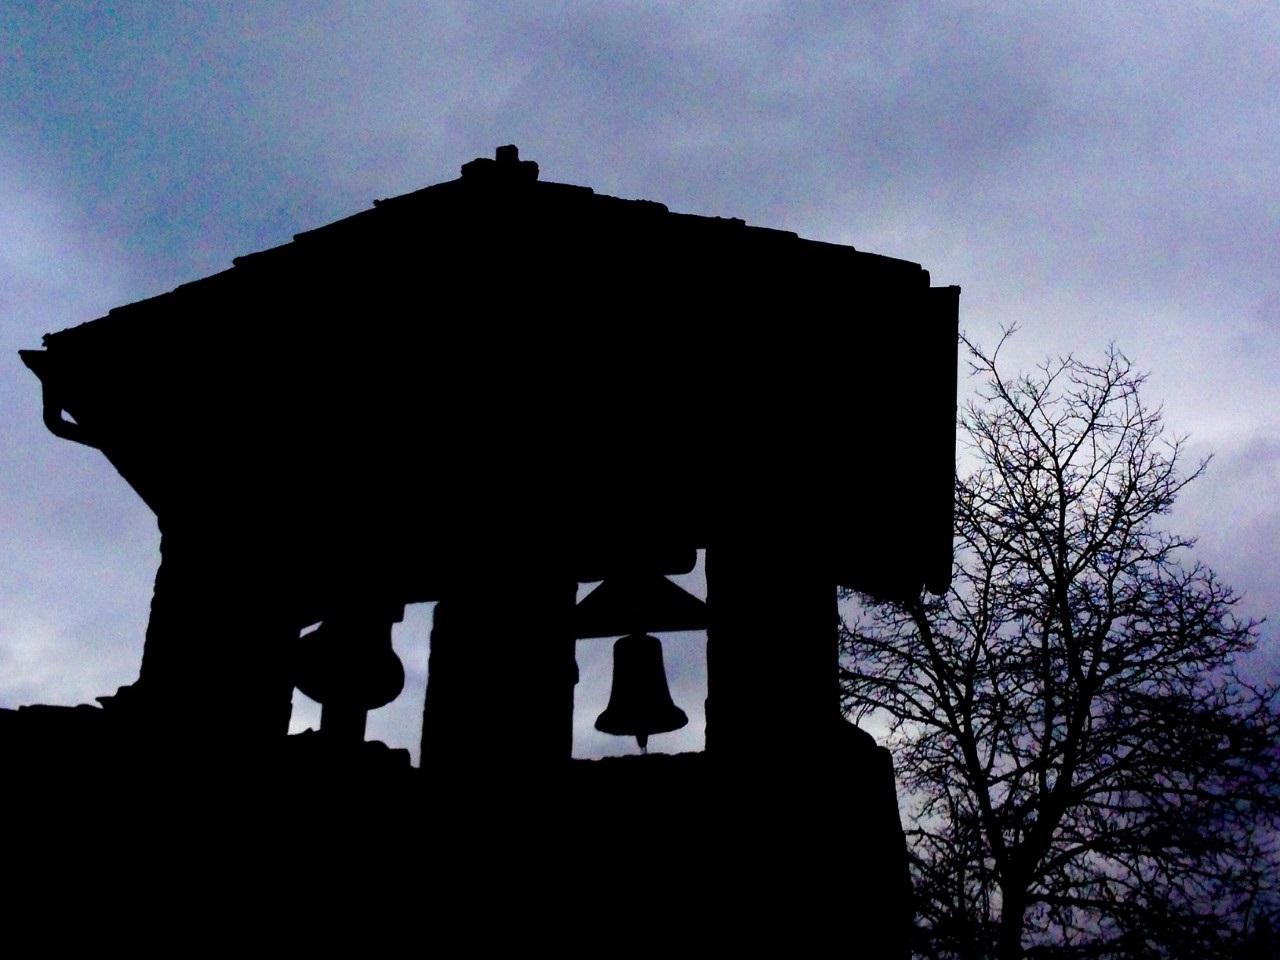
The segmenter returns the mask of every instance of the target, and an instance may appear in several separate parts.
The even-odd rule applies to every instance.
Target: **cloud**
[[[17,349],[39,346],[42,333],[85,319],[119,293],[113,245],[60,198],[55,169],[19,160],[15,151],[0,150],[0,235],[7,239],[0,253],[0,417],[7,426],[0,436],[0,675],[0,705],[13,706],[28,702],[83,703],[135,678],[159,546],[153,517],[98,452],[55,439],[41,422],[39,383],[19,362]]]
[[[14,356],[43,334],[226,267],[231,258],[369,206],[369,201],[455,176],[459,164],[513,140],[552,179],[667,203],[674,210],[729,216],[923,262],[938,283],[962,284],[962,325],[989,343],[1000,324],[1022,324],[1008,357],[1016,368],[1058,351],[1096,352],[1112,339],[1152,374],[1148,397],[1165,403],[1169,425],[1220,453],[1212,471],[1187,494],[1188,516],[1212,531],[1201,542],[1263,608],[1278,594],[1267,574],[1276,526],[1255,492],[1274,499],[1271,442],[1280,432],[1280,262],[1273,231],[1280,218],[1279,14],[1273,5],[1078,8],[989,4],[676,3],[390,4],[353,7],[331,3],[159,8],[152,4],[6,6],[0,18],[8,42],[0,82],[0,409],[8,426],[0,441],[0,517],[7,537],[0,567],[0,644],[9,665],[0,698],[86,698],[128,678],[139,647],[156,556],[154,520],[99,456],[50,437],[39,422],[37,384]],[[371,729],[409,729],[421,708],[408,705],[371,720]]]
[[[1261,629],[1258,653],[1245,663],[1246,673],[1258,681],[1269,677],[1280,682],[1280,566],[1276,562],[1276,546],[1280,541],[1280,436],[1272,433],[1244,437],[1218,448],[1204,476],[1187,488],[1170,521],[1174,529],[1199,537],[1194,553],[1242,596],[1236,611],[1243,619],[1268,619]],[[1204,443],[1193,449],[1203,456],[1210,452]]]

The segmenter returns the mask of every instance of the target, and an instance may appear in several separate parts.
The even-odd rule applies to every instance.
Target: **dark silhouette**
[[[355,743],[363,742],[368,711],[390,703],[402,692],[405,677],[402,663],[392,648],[392,624],[403,618],[402,610],[393,620],[385,617],[337,616],[325,620],[317,630],[303,638],[294,657],[294,681],[298,690],[322,705],[320,733]]]
[[[490,853],[512,863],[513,851],[592,858],[594,831],[631,823],[604,870],[612,895],[656,869],[656,836],[673,840],[729,918],[758,901],[793,940],[838,913],[862,919],[869,955],[901,954],[910,897],[888,756],[841,717],[837,684],[837,584],[892,598],[946,589],[950,575],[958,287],[933,288],[920,265],[721,218],[692,216],[539,179],[537,166],[508,146],[462,166],[462,178],[373,204],[374,208],[234,261],[234,268],[45,338],[44,349],[21,354],[43,385],[45,422],[55,435],[100,449],[158,515],[163,552],[138,682],[93,708],[6,712],[0,739],[30,770],[55,742],[118,744],[70,763],[129,772],[131,788],[156,777],[157,750],[183,771],[304,797],[325,837],[356,830],[336,798],[358,796],[379,807],[361,831],[430,818],[433,870],[443,878]],[[571,763],[576,637],[708,628],[706,753]],[[436,600],[419,771],[401,753],[363,742],[364,714],[397,693],[404,675],[387,639],[405,604]],[[324,702],[320,733],[285,738],[295,685]],[[709,592],[705,607],[664,578],[691,569],[704,548]],[[858,852],[854,875],[831,881],[845,840]],[[577,583],[605,580],[576,610]]]
[[[631,634],[616,641],[613,648],[614,666],[610,698],[607,707],[596,719],[595,729],[618,736],[634,736],[642,752],[646,752],[649,735],[677,730],[687,725],[688,717],[672,700],[666,678],[661,643],[656,637],[642,634]]]

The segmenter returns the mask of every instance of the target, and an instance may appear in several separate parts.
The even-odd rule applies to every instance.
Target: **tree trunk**
[[[1024,918],[1026,909],[1026,890],[1020,885],[1001,886],[1002,902],[998,933],[997,956],[1000,960],[1021,960],[1023,953],[1021,944]]]

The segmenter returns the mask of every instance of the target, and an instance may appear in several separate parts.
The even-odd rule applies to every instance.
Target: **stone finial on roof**
[[[514,145],[497,146],[494,159],[478,158],[462,165],[460,174],[465,178],[501,178],[505,180],[532,181],[538,179],[539,169],[535,161],[523,161],[519,159],[518,147]]]

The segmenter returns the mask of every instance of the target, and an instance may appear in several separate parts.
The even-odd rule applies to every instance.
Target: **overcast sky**
[[[1246,594],[1245,612],[1258,617],[1280,614],[1280,385],[1280,7],[1272,3],[611,3],[0,3],[0,705],[83,702],[135,679],[159,547],[154,518],[96,451],[53,438],[41,425],[38,383],[16,357],[44,335],[227,267],[232,257],[287,241],[292,234],[367,208],[370,201],[455,177],[460,164],[511,141],[551,179],[697,214],[728,216],[923,263],[937,285],[961,284],[961,327],[990,344],[1003,324],[1021,327],[1007,354],[1012,370],[1062,350],[1095,357],[1112,340],[1151,375],[1147,394],[1198,455],[1216,454],[1208,475],[1187,491],[1173,524],[1201,536],[1200,556]],[[415,608],[395,633],[411,679],[403,701],[375,716],[370,733],[406,747],[416,742],[430,608]],[[700,742],[700,646],[693,637],[667,645]],[[607,677],[582,691],[598,700]]]

